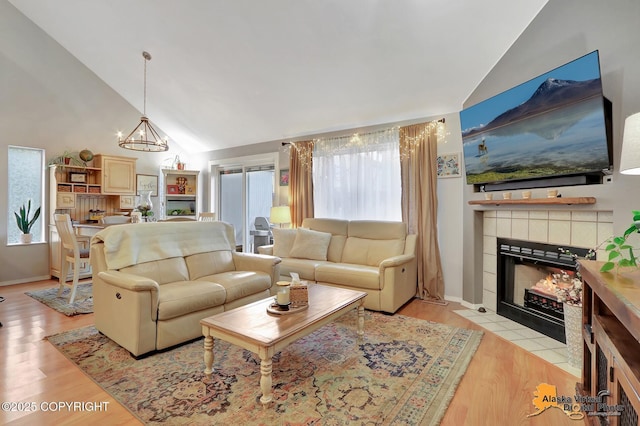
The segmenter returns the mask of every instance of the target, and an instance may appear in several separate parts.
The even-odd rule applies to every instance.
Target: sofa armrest
[[[114,270],[100,272],[98,276],[108,284],[128,290],[133,291],[153,291],[157,292],[159,289],[159,284],[154,280],[144,277],[132,274],[130,274]]]
[[[388,258],[382,261],[379,266],[381,274],[385,268],[399,266],[410,262],[416,257],[412,254],[402,254],[404,255],[399,255]]]
[[[379,266],[380,288],[383,291],[387,286],[387,290],[395,291],[396,286],[403,286],[403,282],[407,279],[408,276],[415,276],[414,272],[416,263],[414,254],[404,254],[388,258],[382,261]]]
[[[257,248],[259,254],[269,255],[273,255],[273,244],[269,245],[260,246]]]
[[[276,284],[275,283],[279,278],[279,265],[281,261],[281,258],[273,256],[261,254],[238,252],[232,252],[234,264],[237,271],[257,271],[266,273],[271,276],[272,286]]]

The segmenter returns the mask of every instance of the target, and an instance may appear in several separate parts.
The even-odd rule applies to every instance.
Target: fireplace
[[[510,239],[497,238],[497,313],[559,341],[565,343],[563,307],[553,292],[556,285],[569,285],[556,278],[562,275],[569,281],[576,274],[576,261],[571,255],[560,252],[559,246],[555,245]],[[563,248],[581,257],[587,255],[588,249],[565,246]]]

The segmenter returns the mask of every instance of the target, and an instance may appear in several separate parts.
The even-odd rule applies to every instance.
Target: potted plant
[[[605,249],[608,253],[608,259],[601,268],[601,272],[607,272],[616,268],[617,273],[620,267],[628,267],[639,268],[638,260],[634,253],[634,249],[627,241],[630,236],[636,232],[640,232],[640,211],[633,210],[632,213],[633,217],[632,222],[628,228],[625,231],[622,236],[614,236],[607,240],[607,245]]]
[[[48,162],[49,165],[63,165],[82,166],[86,166],[86,163],[81,162],[76,156],[73,152],[68,151],[64,151],[63,153],[50,159]]]
[[[19,210],[19,215],[18,212],[14,212],[18,228],[22,231],[21,240],[22,243],[31,243],[32,239],[32,236],[30,232],[32,227],[40,215],[41,209],[39,206],[34,212],[33,217],[29,218],[30,214],[31,204],[31,200],[29,200],[27,206],[23,205]]]

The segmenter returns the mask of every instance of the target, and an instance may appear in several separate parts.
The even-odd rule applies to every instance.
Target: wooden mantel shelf
[[[472,200],[467,203],[471,205],[563,205],[586,204],[596,204],[596,197],[559,197],[557,198],[542,198],[520,199],[506,199],[484,200]]]

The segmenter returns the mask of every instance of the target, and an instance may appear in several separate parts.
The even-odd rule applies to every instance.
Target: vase
[[[32,234],[20,234],[20,242],[24,244],[28,244],[32,242]]]
[[[147,221],[147,213],[153,209],[153,205],[151,199],[151,191],[147,190],[140,192],[140,203],[138,208],[142,211],[142,215],[144,216],[144,220]]]
[[[581,369],[583,365],[582,357],[583,358],[582,325],[582,307],[563,303],[565,333],[568,357],[568,362],[570,366]]]

